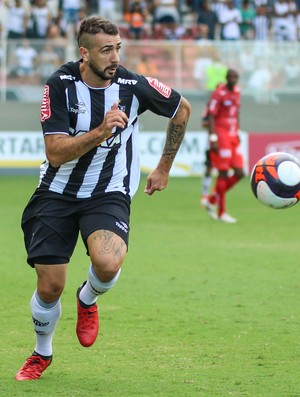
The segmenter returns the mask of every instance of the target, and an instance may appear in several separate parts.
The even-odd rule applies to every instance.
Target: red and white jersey
[[[233,90],[230,90],[225,83],[221,83],[212,94],[209,104],[208,110],[208,114],[214,116],[215,122],[215,127],[217,134],[228,135],[230,136],[237,135],[239,131],[239,122],[240,100],[240,88],[236,85]]]

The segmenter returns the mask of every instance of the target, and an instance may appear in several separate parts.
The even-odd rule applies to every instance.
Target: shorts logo
[[[49,91],[49,86],[47,85],[45,85],[42,99],[41,108],[41,122],[43,122],[50,118],[51,116],[50,100]]]
[[[148,81],[149,85],[150,85],[162,95],[167,98],[169,98],[171,94],[171,88],[165,85],[159,81],[155,78],[150,77],[146,77]]]
[[[128,232],[128,227],[126,223],[125,222],[117,221],[115,222],[117,223],[115,223],[117,227],[127,234]]]

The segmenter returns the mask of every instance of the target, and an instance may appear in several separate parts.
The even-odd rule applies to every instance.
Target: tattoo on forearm
[[[166,139],[165,146],[162,154],[170,160],[173,161],[182,141],[183,140],[186,128],[186,123],[179,124],[175,124],[171,121],[168,126]]]
[[[117,243],[114,237],[116,236],[113,232],[105,230],[101,230],[94,236],[94,240],[98,240],[100,243],[98,250],[98,254],[102,255],[105,254],[111,254],[111,253],[116,257],[121,257],[123,252],[123,249],[125,245],[124,241],[120,239],[120,242]]]

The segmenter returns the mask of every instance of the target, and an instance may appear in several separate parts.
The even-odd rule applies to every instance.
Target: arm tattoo
[[[163,152],[163,155],[171,161],[173,161],[178,150],[183,140],[186,128],[186,123],[176,124],[174,124],[172,120],[168,124],[166,140]]]

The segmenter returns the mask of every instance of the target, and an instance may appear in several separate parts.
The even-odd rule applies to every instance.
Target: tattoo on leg
[[[97,233],[94,237],[94,241],[99,240],[100,244],[98,251],[99,254],[108,254],[112,253],[115,257],[121,257],[123,250],[123,248],[125,244],[123,240],[121,238],[119,243],[115,243],[114,238],[115,234],[113,232],[105,230],[101,230],[97,232]]]

